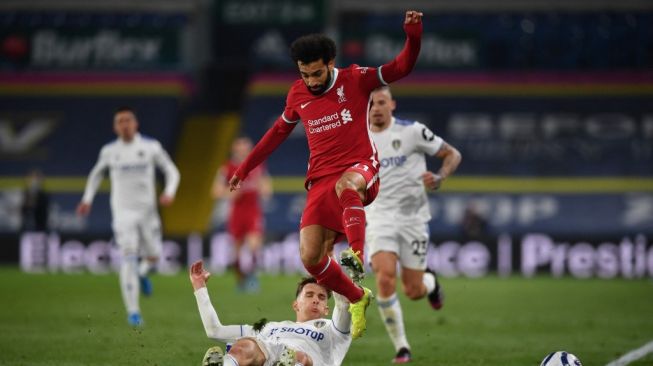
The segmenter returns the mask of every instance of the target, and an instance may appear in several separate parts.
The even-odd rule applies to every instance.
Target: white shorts
[[[132,213],[119,215],[114,217],[112,225],[114,234],[114,239],[119,247],[123,256],[132,255],[151,257],[158,257],[161,253],[161,225],[159,217],[156,211],[146,213]]]
[[[365,252],[367,256],[367,260],[370,261],[373,255],[381,251],[396,253],[400,262],[402,267],[418,270],[425,270],[427,266],[426,257],[429,240],[429,231],[428,224],[420,221],[408,222],[389,222],[386,220],[368,221],[366,228],[366,247]]]

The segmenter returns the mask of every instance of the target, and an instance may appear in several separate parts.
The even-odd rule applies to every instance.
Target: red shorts
[[[300,224],[300,228],[311,225],[319,225],[340,233],[344,233],[342,222],[343,209],[340,204],[335,188],[336,183],[343,173],[339,173],[319,178],[311,182],[308,190],[306,203]],[[345,172],[350,171],[359,172],[364,178],[367,183],[366,200],[362,203],[366,206],[373,202],[377,195],[379,190],[379,182],[377,169],[372,167],[370,163],[359,163],[347,169]]]
[[[227,230],[234,240],[239,241],[243,240],[247,234],[263,234],[263,218],[260,211],[254,212],[250,211],[246,214],[231,214],[227,226]]]

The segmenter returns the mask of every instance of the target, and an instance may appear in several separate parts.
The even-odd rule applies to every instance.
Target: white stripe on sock
[[[410,349],[406,336],[401,306],[396,293],[387,298],[382,298],[377,295],[377,304],[381,318],[388,334],[394,346],[396,351],[404,347]]]

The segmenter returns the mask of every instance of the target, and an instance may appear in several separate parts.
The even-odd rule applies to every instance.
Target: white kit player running
[[[393,117],[396,104],[392,97],[389,87],[383,87],[371,92],[370,129],[379,154],[381,188],[376,200],[365,209],[368,222],[366,229],[366,252],[370,257],[378,288],[377,303],[383,322],[397,352],[393,362],[398,363],[410,362],[410,347],[406,338],[402,312],[396,292],[397,262],[401,263],[401,276],[404,292],[409,299],[416,300],[428,296],[431,306],[436,310],[442,308],[443,294],[434,272],[427,269],[426,258],[429,240],[428,222],[431,218],[426,191],[438,189],[445,178],[455,171],[461,160],[461,154],[420,122],[403,120]],[[442,165],[437,174],[427,171],[425,156],[434,156],[442,160]]]
[[[351,315],[348,310],[350,302],[344,297],[334,292],[335,306],[331,319],[325,318],[329,313],[328,302],[332,292],[311,277],[305,278],[297,285],[296,298],[292,305],[296,315],[296,321],[268,322],[259,329],[249,325],[222,325],[215,310],[212,305],[206,287],[206,282],[211,274],[203,268],[202,260],[191,265],[190,278],[203,324],[208,337],[225,343],[235,342],[224,357],[219,351],[213,352],[216,347],[209,349],[202,365],[219,366],[335,366],[341,364],[352,342],[351,329]]]
[[[155,167],[159,167],[164,173],[166,182],[164,190],[159,199],[159,203],[164,206],[172,204],[180,179],[179,171],[158,141],[141,136],[138,132],[138,123],[134,111],[128,107],[122,107],[115,111],[113,126],[118,139],[105,145],[101,150],[98,161],[90,172],[83,197],[77,208],[77,213],[84,216],[89,214],[94,196],[104,176],[105,169],[109,171],[111,183],[111,194],[110,198],[114,238],[120,249],[122,257],[119,277],[121,290],[130,325],[137,326],[142,324],[139,302],[139,289],[146,295],[150,295],[152,291],[151,284],[147,276],[158,260],[161,250],[161,225],[157,210],[155,184]]]

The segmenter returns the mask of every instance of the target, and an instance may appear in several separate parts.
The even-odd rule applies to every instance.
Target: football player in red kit
[[[354,64],[346,68],[335,68],[336,47],[333,40],[321,34],[303,36],[294,41],[290,49],[292,59],[298,67],[301,78],[294,82],[288,94],[284,111],[258,143],[230,180],[230,189],[235,190],[254,168],[266,159],[287,137],[298,122],[304,123],[310,154],[305,187],[308,191],[306,205],[300,222],[300,257],[307,271],[324,286],[348,298],[352,315],[352,338],[359,338],[365,329],[365,311],[370,302],[371,290],[356,285],[328,255],[338,237],[344,233],[350,245],[341,260],[356,278],[363,278],[363,251],[365,239],[365,213],[363,207],[373,201],[379,189],[377,153],[367,124],[371,91],[378,87],[396,81],[409,74],[417,60],[421,44],[422,24],[422,13],[408,10],[405,15],[404,28],[407,37],[403,50],[391,62],[378,67],[362,67]]]
[[[264,230],[264,219],[261,202],[269,199],[272,193],[272,184],[263,163],[250,172],[247,181],[243,182],[239,191],[229,192],[228,180],[251,151],[253,142],[247,137],[239,137],[232,142],[231,159],[221,167],[218,172],[212,188],[212,194],[215,199],[227,199],[230,205],[227,222],[227,230],[232,238],[234,244],[235,266],[237,280],[239,289],[246,292],[257,292],[259,285],[255,275],[256,267],[256,262],[262,246]],[[248,252],[242,252],[243,245],[247,247]]]

